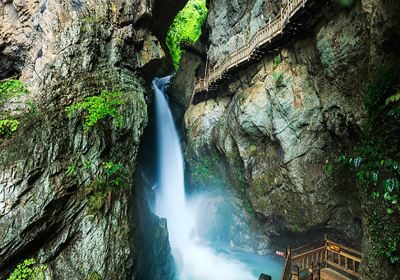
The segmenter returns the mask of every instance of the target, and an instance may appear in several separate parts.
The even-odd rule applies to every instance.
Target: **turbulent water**
[[[210,243],[200,238],[197,234],[195,217],[199,215],[189,204],[185,197],[184,176],[184,162],[179,139],[168,103],[163,92],[169,81],[170,77],[153,80],[156,104],[157,137],[158,149],[159,175],[159,186],[156,193],[156,201],[155,212],[158,216],[166,218],[168,222],[169,238],[173,257],[175,261],[177,270],[177,276],[179,280],[218,280],[222,279],[239,280],[247,280],[258,279],[259,272],[255,272],[252,268],[251,258],[222,248],[211,247]],[[253,259],[253,264],[258,261]],[[270,262],[269,265],[277,265]],[[268,263],[265,263],[267,269]]]

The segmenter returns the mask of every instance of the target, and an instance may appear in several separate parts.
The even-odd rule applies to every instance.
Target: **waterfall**
[[[173,118],[166,99],[164,95],[164,91],[170,80],[170,76],[153,80],[155,96],[157,131],[158,159],[159,165],[158,169],[159,185],[156,191],[156,198],[155,213],[159,216],[167,219],[170,243],[173,257],[176,264],[177,274],[178,280],[219,280],[223,279],[238,280],[249,280],[257,278],[246,265],[233,257],[216,251],[196,235],[195,211],[189,206],[185,196],[184,175],[184,162],[180,142]]]

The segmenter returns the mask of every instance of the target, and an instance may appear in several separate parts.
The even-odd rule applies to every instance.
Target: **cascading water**
[[[159,175],[159,186],[156,192],[156,201],[155,212],[158,216],[166,218],[168,222],[169,238],[173,257],[175,261],[177,270],[177,276],[179,280],[218,280],[222,279],[239,280],[249,280],[257,278],[246,265],[231,256],[217,251],[206,244],[196,235],[196,224],[195,220],[196,214],[192,208],[188,206],[185,196],[184,177],[184,163],[179,138],[174,123],[173,118],[166,99],[163,93],[170,80],[170,76],[153,80],[156,104],[157,137],[158,149]]]

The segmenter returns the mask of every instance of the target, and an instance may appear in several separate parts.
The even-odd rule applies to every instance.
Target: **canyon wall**
[[[0,6],[0,79],[18,78],[26,84],[30,92],[2,103],[2,118],[10,116],[20,119],[20,126],[10,139],[2,139],[0,143],[0,279],[4,279],[14,266],[23,260],[32,257],[49,265],[45,272],[50,279],[135,279],[140,273],[141,251],[165,249],[162,253],[156,251],[159,262],[160,275],[151,279],[159,279],[174,272],[170,262],[168,235],[164,221],[152,216],[152,231],[147,233],[153,236],[158,248],[145,248],[139,243],[142,223],[137,222],[135,211],[141,191],[134,189],[133,178],[140,140],[148,119],[146,99],[150,91],[149,82],[166,58],[163,42],[169,25],[179,9],[184,6],[185,1],[122,0],[112,1],[46,1],[31,0],[27,1],[1,1]],[[100,94],[104,90],[121,92],[119,98],[122,104],[117,111],[122,125],[117,125],[110,119],[102,120],[88,130],[83,129],[84,116],[77,114],[71,118],[67,118],[66,107],[81,101],[86,97]],[[114,191],[106,188],[100,170],[118,165],[121,171],[120,175],[125,187]]]
[[[187,158],[191,171],[193,189],[200,186],[216,193],[222,188],[234,186],[228,190],[235,198],[241,200],[248,212],[271,244],[294,246],[323,237],[324,233],[351,243],[357,247],[361,247],[363,212],[361,206],[365,201],[359,194],[353,175],[340,167],[331,172],[327,166],[357,143],[361,136],[361,124],[364,117],[363,98],[366,85],[381,66],[392,67],[399,61],[398,34],[399,19],[395,16],[400,10],[398,1],[358,0],[346,7],[340,5],[335,1],[329,1],[311,16],[315,18],[314,24],[302,30],[278,49],[274,49],[260,61],[236,73],[213,94],[213,98],[190,105],[185,113],[185,124],[187,141],[186,150]],[[208,45],[207,59],[210,66],[220,64],[226,56],[247,42],[260,26],[264,24],[279,11],[279,1],[233,1],[217,0],[211,2],[207,28],[210,36],[202,41]],[[377,276],[384,271],[387,279],[395,279],[393,270],[385,260],[370,256],[371,240],[366,236],[362,245],[366,257],[363,261],[363,279],[382,279]],[[203,76],[200,67],[191,71],[192,75]],[[190,97],[193,87],[188,87],[184,94]]]

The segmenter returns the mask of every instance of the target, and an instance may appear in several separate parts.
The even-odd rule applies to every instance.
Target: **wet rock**
[[[28,85],[30,93],[19,99],[7,101],[1,111],[20,118],[20,126],[10,139],[0,141],[0,279],[4,279],[17,263],[29,257],[35,257],[49,266],[45,273],[48,279],[85,279],[94,274],[103,279],[136,279],[139,247],[135,242],[137,217],[132,213],[137,202],[133,186],[133,174],[136,166],[138,147],[147,119],[147,106],[145,98],[149,91],[142,73],[147,65],[165,60],[165,52],[157,37],[165,32],[152,33],[151,24],[153,15],[166,26],[183,2],[169,1],[168,19],[164,21],[160,13],[154,13],[154,8],[160,6],[161,1],[43,1],[32,0],[28,1],[2,1],[0,5],[0,15],[2,19],[0,26],[0,78],[6,78],[16,75]],[[83,116],[79,114],[69,120],[65,111],[66,106],[82,101],[86,97],[99,94],[103,90],[119,90],[124,103],[118,110],[124,125],[118,127],[108,118],[100,121],[88,131],[83,130]],[[126,189],[113,192],[95,193],[100,166],[108,161],[121,164],[127,172],[125,176]],[[170,259],[165,222],[155,222],[153,234],[158,235],[157,260],[168,263]],[[171,265],[160,265],[158,273],[171,273]],[[32,105],[20,108],[15,106],[16,102]],[[71,176],[74,163],[77,171]],[[89,167],[82,167],[85,162],[90,162]]]
[[[320,238],[310,233],[337,233],[342,238],[359,243],[363,231],[361,227],[362,212],[357,188],[351,175],[338,168],[332,175],[325,171],[326,165],[355,144],[361,135],[360,126],[364,118],[363,97],[366,82],[382,65],[394,67],[399,60],[397,45],[398,31],[394,26],[400,24],[394,14],[400,10],[398,1],[365,0],[355,2],[345,10],[334,4],[334,12],[325,10],[325,22],[320,22],[297,38],[290,45],[284,45],[262,61],[236,73],[216,94],[215,98],[190,106],[185,115],[185,125],[187,132],[187,154],[194,184],[200,184],[209,189],[219,187],[221,178],[225,185],[234,186],[233,193],[243,193],[239,197],[242,202],[249,201],[251,206],[248,212],[255,211],[258,223],[274,242],[284,241],[281,245]],[[221,63],[228,54],[245,44],[258,27],[279,11],[279,4],[274,1],[247,1],[226,3],[222,0],[211,3],[208,23],[210,30],[208,57],[213,65]],[[365,280],[378,277],[377,267],[388,268],[382,259],[368,255],[373,249],[369,235],[368,223],[364,223],[364,254],[369,256],[363,273]],[[205,158],[217,158],[218,164],[200,168],[195,164]],[[278,65],[273,66],[272,56],[280,55],[283,61]],[[385,271],[386,279],[395,278],[393,271]]]

